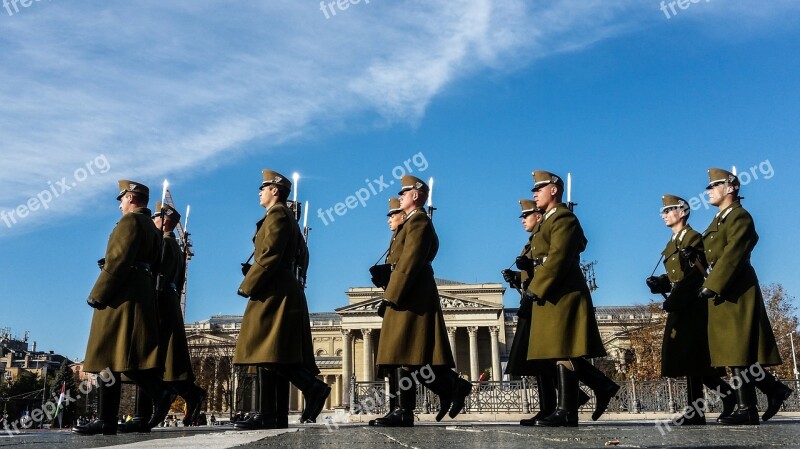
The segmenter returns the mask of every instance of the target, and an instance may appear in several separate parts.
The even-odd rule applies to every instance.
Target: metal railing
[[[609,404],[607,412],[616,413],[672,413],[679,412],[687,405],[686,382],[682,380],[663,379],[655,381],[631,381],[619,382],[621,389]],[[473,382],[473,390],[466,402],[464,413],[507,413],[511,414],[530,413],[538,409],[539,399],[534,378],[522,378],[522,380]],[[388,412],[389,398],[388,383],[383,381],[361,382],[353,380],[351,384],[350,397],[351,413],[376,414],[384,414]],[[429,390],[417,384],[417,402],[416,413],[437,413],[439,406],[438,397]],[[795,392],[785,401],[781,410],[795,412],[800,411],[800,381],[791,379],[781,381]],[[716,394],[706,391],[705,412],[719,412],[722,407],[721,401],[716,401]],[[591,397],[588,403],[581,407],[581,412],[594,410],[595,400],[592,390],[580,385],[584,392]],[[758,404],[759,410],[764,410],[767,405],[766,395],[757,390]]]

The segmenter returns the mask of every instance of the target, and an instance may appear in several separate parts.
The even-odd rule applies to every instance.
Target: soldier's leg
[[[148,424],[151,429],[162,422],[170,411],[171,405],[177,395],[168,385],[161,380],[160,373],[156,370],[136,370],[123,373],[129,378],[134,381],[143,392],[150,397],[154,405],[153,414]]]
[[[184,426],[191,426],[196,420],[200,412],[202,402],[206,397],[206,391],[197,385],[193,381],[187,380],[175,381],[166,382],[167,386],[183,398],[186,404],[186,413],[183,420]]]
[[[149,433],[151,430],[148,424],[152,416],[153,408],[153,403],[149,396],[146,394],[137,385],[135,396],[135,409],[134,418],[130,421],[118,426],[118,431],[122,433],[138,432]]]
[[[739,367],[732,367],[733,376],[732,381],[737,400],[737,410],[728,417],[720,419],[720,423],[728,425],[759,425],[759,420],[754,383],[750,381],[743,375],[747,368]]]
[[[687,411],[682,415],[682,419],[675,421],[676,425],[705,425],[706,423],[705,416],[702,407],[702,401],[699,401],[704,398],[703,389],[703,385],[700,377],[691,376],[687,376],[687,406],[692,408],[691,411]]]
[[[288,428],[289,404],[290,400],[290,382],[281,376],[277,375],[274,377],[276,405],[276,428],[281,429]]]
[[[766,421],[773,417],[779,410],[785,400],[787,400],[793,391],[789,387],[782,383],[773,375],[767,371],[761,368],[764,375],[761,381],[755,381],[755,386],[766,395],[768,400],[768,405],[762,417],[763,420]]]
[[[558,398],[556,410],[549,416],[536,421],[536,426],[557,427],[574,427],[578,426],[578,378],[573,364],[568,360],[561,360],[557,364]]]
[[[417,385],[411,376],[411,372],[403,368],[397,369],[398,386],[400,387],[396,390],[398,407],[393,411],[384,417],[376,419],[374,425],[381,427],[413,427],[414,423],[414,411],[416,407],[416,397]]]
[[[389,392],[389,401],[387,413],[382,418],[387,418],[395,412],[400,407],[399,402],[399,398],[402,393],[400,390],[399,381],[399,368],[386,368],[388,371],[387,375]],[[368,422],[368,425],[373,426],[377,424],[377,420],[373,419]]]
[[[301,365],[288,365],[276,364],[269,367],[285,378],[303,392],[306,404],[300,419],[300,423],[310,422],[314,422],[321,412],[327,398],[331,392],[331,388],[324,382],[320,380],[305,367]]]
[[[261,410],[264,403],[263,399],[265,386],[262,381],[261,374],[264,368],[258,367],[252,367],[254,374],[251,381],[252,388],[250,398],[250,412],[245,415],[242,419],[236,421],[234,428],[238,430],[257,430],[263,428],[263,423]]]
[[[616,395],[621,387],[583,357],[571,359],[574,366],[578,380],[594,391],[596,400],[595,409],[592,415],[592,420],[596,421],[606,410],[612,398]]]
[[[520,425],[525,426],[535,426],[537,421],[549,416],[555,411],[557,404],[556,383],[557,369],[555,364],[548,361],[541,361],[541,366],[539,369],[540,374],[536,376],[536,385],[539,402],[539,410],[535,415],[530,418],[520,420]]]
[[[99,377],[97,381],[98,401],[98,409],[97,418],[85,424],[76,426],[72,430],[73,432],[84,435],[94,435],[98,434],[109,435],[115,435],[117,432],[117,428],[121,389],[121,378],[120,373],[112,373],[112,381],[103,382]]]
[[[463,409],[465,405],[466,399],[472,391],[472,384],[466,380],[462,379],[448,366],[437,366],[431,367],[428,365],[420,369],[430,369],[433,375],[431,379],[425,379],[424,385],[440,397],[440,408],[435,420],[440,421],[447,414],[454,419]]]
[[[718,396],[723,401],[723,408],[716,421],[729,416],[734,412],[736,404],[736,398],[732,386],[717,376],[703,376],[703,384],[708,388],[714,392],[714,396]]]

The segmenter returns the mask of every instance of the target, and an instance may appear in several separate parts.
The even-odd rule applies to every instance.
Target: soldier
[[[86,302],[94,309],[83,369],[89,373],[111,372],[108,383],[100,376],[98,383],[98,418],[72,429],[75,433],[87,435],[101,434],[116,435],[122,375],[134,381],[156,404],[150,423],[151,427],[163,420],[170,408],[172,395],[160,379],[161,365],[158,354],[158,338],[155,282],[151,268],[157,264],[160,238],[159,232],[152,223],[147,205],[149,198],[149,189],[141,183],[120,179],[118,199],[122,217],[109,237],[105,258],[100,260],[101,272]]]
[[[659,276],[651,276],[645,280],[652,293],[665,295],[663,308],[668,314],[663,338],[661,376],[667,377],[687,376],[687,405],[694,409],[684,414],[682,418],[674,421],[677,425],[706,425],[703,407],[697,406],[704,397],[703,386],[720,392],[723,402],[723,409],[718,419],[730,416],[736,403],[731,386],[720,378],[725,374],[724,369],[712,369],[708,346],[708,304],[697,300],[697,294],[703,282],[703,274],[682,255],[681,251],[691,247],[699,254],[704,253],[702,236],[687,223],[691,212],[688,202],[674,195],[663,195],[662,200],[661,216],[666,226],[672,229],[672,235],[662,254],[667,273]]]
[[[390,391],[388,412],[383,418],[388,419],[401,405],[398,400],[398,395],[401,391],[399,383],[400,374],[397,369],[392,368],[384,370],[379,375],[388,378],[389,390]],[[398,230],[403,221],[404,215],[398,198],[389,198],[389,210],[387,214],[387,222],[389,229],[392,233],[392,238],[389,247],[386,252],[386,255],[390,254]],[[377,264],[370,268],[373,284],[377,287],[385,290],[388,284],[389,278],[391,274],[391,264],[387,258],[381,266]],[[374,419],[369,421],[368,425],[373,426],[377,425],[377,420]]]
[[[404,213],[404,221],[397,231],[387,261],[392,264],[393,269],[378,312],[383,319],[377,354],[377,365],[382,369],[404,368],[405,372],[399,382],[401,386],[412,385],[409,389],[400,392],[400,407],[387,417],[377,419],[376,424],[380,426],[397,427],[410,427],[414,425],[414,411],[416,400],[414,383],[420,383],[415,371],[429,366],[433,374],[433,379],[426,379],[426,386],[440,397],[440,409],[435,419],[439,421],[447,414],[454,419],[463,409],[465,401],[473,388],[470,383],[458,377],[452,369],[455,365],[448,339],[437,288],[431,263],[438,252],[438,239],[432,223],[423,208],[429,192],[429,186],[418,178],[407,175],[402,178],[402,187],[399,193],[400,205]]]
[[[533,192],[537,207],[546,210],[541,222],[535,229],[531,251],[534,263],[534,275],[519,309],[533,307],[528,355],[528,360],[552,360],[557,364],[558,404],[556,409],[550,416],[536,421],[537,426],[578,426],[578,384],[579,380],[594,390],[596,397],[596,407],[591,419],[597,420],[620,387],[583,358],[602,357],[606,355],[599,332],[590,293],[580,266],[580,253],[584,251],[587,242],[578,219],[561,200],[564,187],[563,180],[554,174],[544,171],[535,171]]]
[[[259,195],[260,203],[266,210],[265,217],[258,222],[255,238],[254,264],[246,270],[245,278],[239,287],[238,294],[249,299],[235,351],[234,360],[235,365],[254,366],[269,369],[291,382],[305,395],[305,406],[299,422],[314,422],[321,411],[331,390],[325,383],[315,377],[319,372],[313,357],[313,348],[308,310],[303,287],[297,276],[298,259],[303,253],[305,243],[294,215],[286,204],[292,185],[286,177],[276,172],[265,169]],[[265,401],[271,398],[262,396],[259,413],[252,418],[252,428],[262,428],[272,426],[272,422],[265,422],[265,416],[275,407]]]
[[[736,387],[737,410],[731,415],[719,421],[724,424],[737,424],[758,425],[759,421],[755,390],[756,386],[766,394],[769,403],[762,417],[765,422],[773,416],[793,391],[762,368],[782,364],[756,273],[750,262],[750,256],[758,240],[752,216],[741,206],[739,193],[740,181],[735,175],[723,169],[713,168],[708,170],[709,183],[706,188],[711,204],[718,207],[718,212],[702,236],[709,271],[698,296],[708,302],[708,334],[711,365],[715,367],[730,367],[733,375],[732,382]],[[687,248],[684,255],[693,263],[703,263],[698,251]],[[765,374],[760,381],[747,373],[749,368],[751,375],[756,368]]]

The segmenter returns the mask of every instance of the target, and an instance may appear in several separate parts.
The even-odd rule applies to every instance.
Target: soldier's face
[[[120,201],[119,209],[120,209],[123,215],[128,213],[135,209],[135,205],[131,204],[132,195],[128,193],[123,196]]]
[[[538,222],[542,214],[535,213],[531,213],[520,219],[522,223],[524,229],[528,232],[532,232],[534,228]]]
[[[546,209],[554,200],[555,195],[557,190],[557,186],[549,184],[538,189],[533,192],[533,197],[536,203],[537,207]]]
[[[683,216],[683,213],[680,208],[673,208],[661,213],[661,216],[664,221],[666,226],[671,227],[679,223]]]
[[[399,196],[400,204],[402,209],[406,212],[415,209],[415,203],[419,195],[418,191],[412,189],[402,192]]]
[[[719,206],[723,201],[726,195],[733,192],[733,188],[724,183],[719,183],[714,185],[710,188],[706,190],[707,195],[708,193],[710,203],[715,206]]]
[[[402,222],[403,216],[403,214],[398,212],[393,214],[388,217],[388,223],[390,231],[395,231]]]
[[[268,185],[263,188],[259,191],[259,199],[261,207],[268,207],[270,203],[275,196],[277,188]]]
[[[153,220],[155,226],[160,229],[162,225],[162,219],[160,215],[157,215]]]

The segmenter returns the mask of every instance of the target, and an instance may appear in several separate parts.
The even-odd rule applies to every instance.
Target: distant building
[[[500,284],[468,284],[452,281],[436,279],[450,343],[456,359],[457,369],[466,379],[476,380],[482,371],[490,368],[493,380],[504,369],[517,323],[516,309],[506,309],[503,304],[504,287]],[[332,393],[326,405],[327,409],[348,406],[350,382],[353,377],[358,381],[375,381],[375,361],[382,319],[375,313],[384,291],[371,287],[358,287],[347,290],[348,304],[331,312],[311,314],[311,327],[316,361],[321,371],[320,378],[332,387]],[[241,326],[242,316],[225,315],[185,325],[191,353],[200,379],[213,379],[208,400],[209,410],[224,412],[241,409],[253,393],[235,374],[231,362],[234,348]],[[651,318],[646,308],[633,307],[596,307],[596,315],[601,335],[609,355],[605,361],[618,372],[624,374],[631,357],[629,340],[627,334],[631,324]],[[292,387],[291,410],[301,410],[302,395]]]
[[[24,339],[12,337],[9,330],[5,328],[0,330],[0,376],[7,382],[15,382],[19,376],[21,372],[29,372],[42,377],[47,373],[54,373],[65,359],[69,365],[73,363],[67,358],[52,351],[46,352],[36,351],[36,341],[29,352],[27,332]]]

